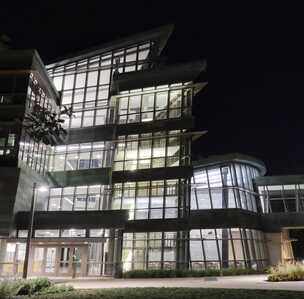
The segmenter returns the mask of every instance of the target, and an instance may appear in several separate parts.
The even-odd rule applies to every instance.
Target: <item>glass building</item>
[[[302,258],[301,250],[291,245],[292,237],[291,227],[297,228],[304,224],[301,215],[303,208],[301,188],[304,183],[302,176],[288,178],[288,184],[275,178],[264,176],[266,171],[264,164],[254,158],[238,154],[211,157],[193,161],[190,150],[193,141],[205,133],[195,131],[191,104],[197,99],[196,95],[206,86],[206,63],[200,60],[176,65],[162,65],[159,57],[173,29],[171,25],[118,40],[59,59],[44,66],[36,50],[2,50],[0,60],[0,276],[22,275],[27,250],[26,241],[31,240],[29,251],[29,274],[33,276],[120,276],[123,271],[139,269],[221,269],[230,267],[262,269],[279,261]],[[59,115],[62,107],[72,108],[74,116],[65,118],[66,137],[58,139],[53,145],[33,140],[24,126],[24,116],[32,111],[36,105]],[[31,202],[35,198],[33,230],[30,237]]]

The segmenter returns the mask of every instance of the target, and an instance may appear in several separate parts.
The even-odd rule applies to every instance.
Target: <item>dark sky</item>
[[[263,160],[266,164],[269,174],[304,174],[303,108],[304,90],[304,25],[301,7],[288,7],[287,0],[282,7],[276,0],[275,5],[259,6],[258,1],[242,1],[246,4],[241,6],[236,2],[228,0],[226,6],[217,0],[211,8],[210,1],[142,1],[138,3],[131,1],[78,1],[42,1],[6,1],[1,4],[0,17],[0,30],[11,37],[13,46],[19,48],[37,48],[45,63],[60,56],[121,37],[170,23],[175,23],[175,30],[168,43],[163,55],[168,56],[168,62],[172,63],[205,57],[208,61],[208,87],[197,97],[195,105],[196,130],[208,130],[208,134],[194,145],[194,154],[203,156],[236,152],[252,155]]]

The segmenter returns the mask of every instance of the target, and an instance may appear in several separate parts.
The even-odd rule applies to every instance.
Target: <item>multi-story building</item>
[[[293,195],[294,205],[281,192],[281,199],[276,198],[265,174],[266,170],[263,163],[253,158],[240,155],[230,155],[191,162],[191,142],[205,132],[195,132],[192,105],[196,95],[206,85],[204,60],[174,65],[164,65],[159,57],[172,31],[172,26],[166,26],[71,55],[44,66],[35,50],[2,50],[0,57],[0,269],[1,276],[11,273],[22,273],[26,250],[26,243],[30,238],[29,257],[29,274],[36,276],[93,276],[110,275],[119,276],[121,272],[136,269],[195,269],[241,267],[261,269],[282,259],[295,259],[286,228],[301,226],[301,183],[296,181]],[[73,116],[64,120],[67,136],[50,144],[35,141],[23,126],[24,115],[32,111],[35,105],[58,114],[62,106],[72,108]],[[284,211],[277,208],[275,200],[283,202]],[[288,216],[292,208],[296,215],[292,219]],[[269,247],[276,253],[269,257]],[[29,211],[34,201],[35,212]]]

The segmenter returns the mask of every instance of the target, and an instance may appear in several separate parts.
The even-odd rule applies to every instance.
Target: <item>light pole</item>
[[[23,279],[27,279],[28,274],[29,258],[30,254],[31,242],[33,232],[34,220],[35,209],[36,199],[36,192],[37,184],[35,181],[33,184],[32,195],[30,213],[30,221],[28,231],[26,246],[25,256],[23,270]],[[47,190],[46,187],[41,186],[39,190],[43,192]]]

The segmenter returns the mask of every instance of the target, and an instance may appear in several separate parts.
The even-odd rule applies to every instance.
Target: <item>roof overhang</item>
[[[52,81],[49,76],[41,59],[38,53],[35,49],[29,49],[25,50],[9,50],[1,51],[0,60],[0,75],[5,75],[9,76],[14,75],[20,75],[34,73],[37,78],[44,89],[48,96],[55,99],[58,104],[60,103],[60,96]]]
[[[61,66],[70,63],[83,59],[98,55],[117,49],[126,47],[147,41],[152,41],[156,42],[158,54],[159,55],[165,46],[168,40],[174,29],[174,24],[163,26],[147,31],[134,35],[115,40],[115,41],[102,44],[92,48],[87,49],[61,57],[52,61],[47,66],[48,69]]]
[[[122,91],[168,84],[187,82],[192,82],[196,80],[201,73],[206,71],[206,61],[202,60],[192,62],[159,67],[157,68],[150,69],[119,74],[114,80],[112,88],[112,93],[116,94]],[[197,83],[197,88],[196,92],[200,91],[208,82],[203,78],[202,82]]]
[[[193,161],[193,167],[194,169],[198,169],[210,166],[215,166],[229,163],[234,162],[238,163],[242,163],[250,165],[258,169],[259,170],[261,175],[265,175],[266,171],[266,167],[264,163],[261,161],[251,156],[237,153],[231,153],[233,154],[220,155],[216,155],[195,161]]]
[[[260,186],[277,185],[287,185],[300,184],[304,184],[304,175],[286,175],[284,176],[271,176],[259,177],[255,178],[255,183]]]

